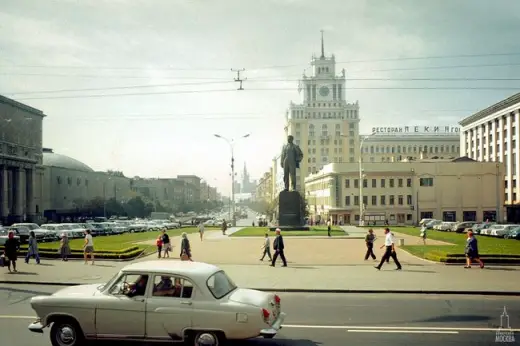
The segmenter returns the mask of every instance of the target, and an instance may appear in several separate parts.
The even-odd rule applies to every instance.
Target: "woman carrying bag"
[[[187,238],[187,234],[184,232],[181,237],[182,238],[181,243],[181,252],[180,257],[182,261],[192,261],[191,254],[191,249],[189,239]]]

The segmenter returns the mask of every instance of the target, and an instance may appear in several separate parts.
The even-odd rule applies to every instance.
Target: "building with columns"
[[[310,63],[311,69],[309,76],[305,71],[299,82],[298,90],[301,96],[299,103],[291,102],[286,113],[286,133],[293,136],[296,144],[300,146],[304,155],[304,159],[297,171],[297,189],[302,192],[305,185],[305,177],[310,174],[318,172],[323,166],[333,162],[356,162],[359,154],[359,102],[351,103],[347,102],[346,83],[346,74],[345,69],[337,73],[335,55],[326,56],[325,52],[324,43],[322,34],[320,57],[313,56]]]
[[[27,221],[32,222],[38,222],[42,209],[42,182],[43,178],[42,155],[42,124],[45,114],[41,111],[2,96],[0,96],[0,222],[4,224]]]
[[[467,156],[475,160],[487,162],[502,162],[505,166],[504,189],[500,192],[504,197],[506,209],[506,218],[508,222],[520,222],[520,198],[519,189],[520,178],[519,174],[520,164],[520,92],[514,95],[472,115],[464,119],[460,122],[462,134],[460,140],[461,155]]]
[[[421,219],[430,218],[446,221],[493,221],[503,216],[503,194],[497,195],[496,191],[503,188],[504,164],[490,162],[478,162],[465,157],[452,160],[428,160],[404,162],[379,162],[363,164],[364,178],[360,183],[358,163],[335,163],[327,165],[320,171],[306,178],[306,193],[311,220],[329,219],[346,224],[358,224],[362,214],[365,223],[383,225],[387,219],[391,225],[408,225],[417,224]]]
[[[454,159],[460,156],[460,139],[458,127],[447,127],[450,129],[446,132],[430,133],[376,133],[366,136],[360,136],[361,138],[365,137],[361,149],[364,162],[396,162],[406,160],[410,161],[424,159]]]

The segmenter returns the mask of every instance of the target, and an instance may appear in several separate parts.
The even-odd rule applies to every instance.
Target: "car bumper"
[[[270,328],[262,329],[260,332],[260,336],[265,337],[274,337],[281,328],[286,316],[286,314],[282,312],[281,312],[278,317],[275,321],[271,326]]]
[[[42,325],[41,322],[34,322],[29,325],[28,328],[31,332],[39,333],[43,333],[43,329],[46,327]]]

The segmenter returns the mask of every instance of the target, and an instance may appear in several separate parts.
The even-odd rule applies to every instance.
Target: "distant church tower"
[[[247,169],[246,163],[244,161],[244,167],[242,177],[242,193],[247,193],[251,192],[250,189],[250,177],[248,172]]]

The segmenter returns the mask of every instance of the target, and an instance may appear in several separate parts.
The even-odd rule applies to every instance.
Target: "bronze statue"
[[[292,190],[295,191],[296,189],[296,169],[299,168],[299,165],[303,158],[303,154],[299,146],[293,143],[294,139],[293,135],[289,135],[287,139],[288,143],[284,145],[281,155],[281,166],[284,171],[284,181],[285,191],[289,191],[289,178],[291,181]]]

